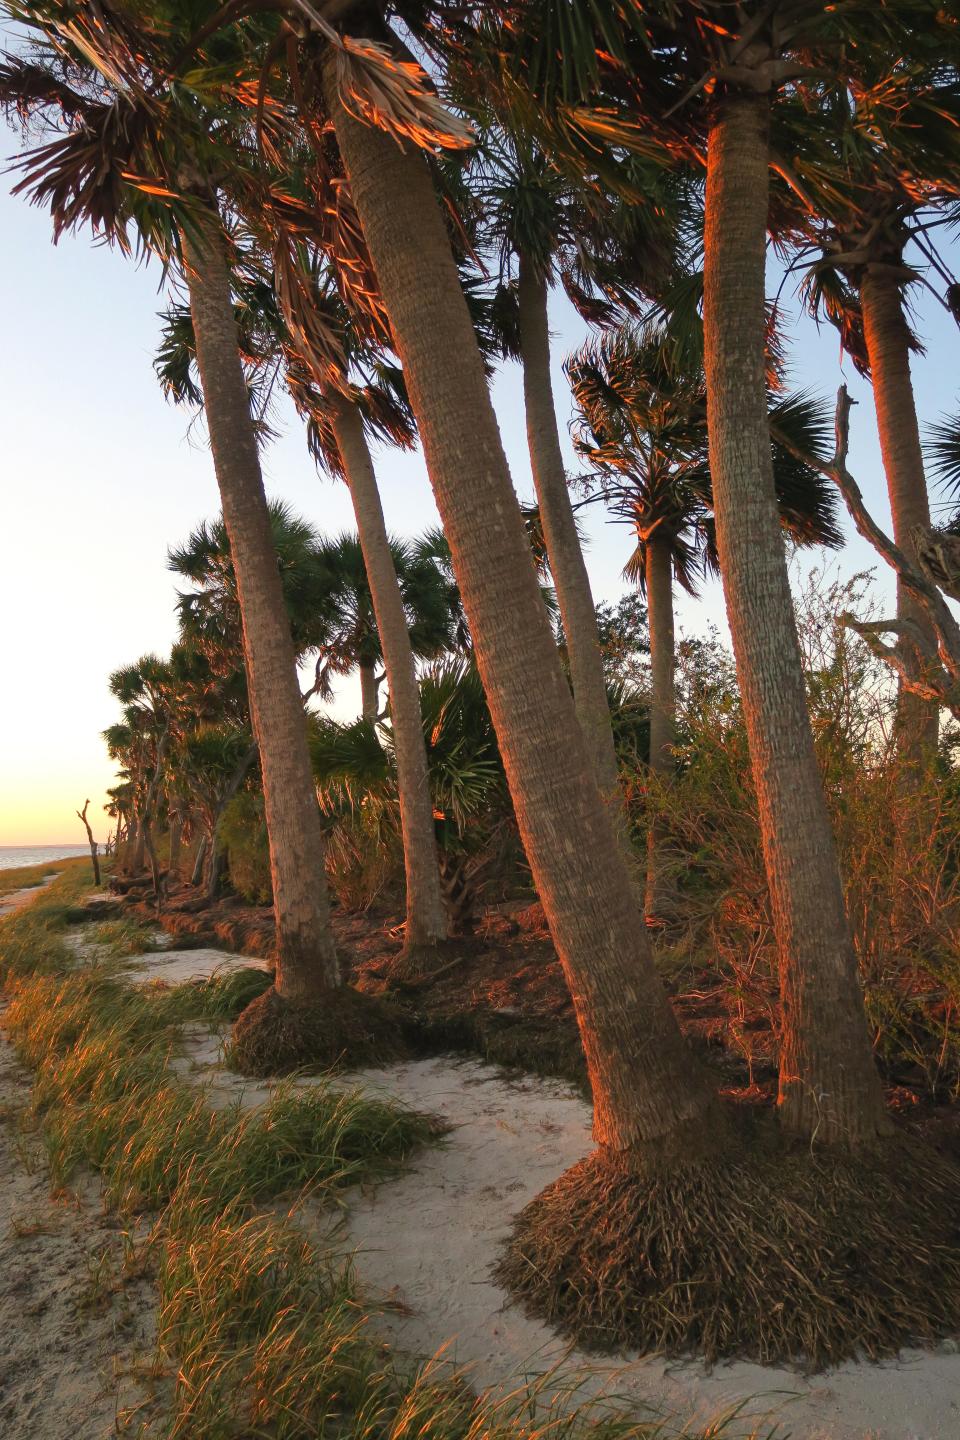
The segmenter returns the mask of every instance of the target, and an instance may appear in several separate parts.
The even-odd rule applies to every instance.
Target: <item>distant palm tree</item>
[[[380,718],[379,687],[383,680],[383,651],[363,549],[358,536],[345,533],[318,542],[315,555],[325,577],[322,607],[314,619],[313,637],[317,654],[317,675],[321,693],[329,693],[330,676],[360,672],[363,717],[374,721]],[[436,566],[413,543],[393,538],[388,543],[403,605],[412,653],[421,658],[433,658],[452,648],[453,627],[446,589]]]

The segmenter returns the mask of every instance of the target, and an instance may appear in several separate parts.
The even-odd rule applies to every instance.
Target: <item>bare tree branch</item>
[[[906,619],[863,623],[846,614],[840,620],[864,639],[873,653],[895,670],[908,690],[928,699],[937,700],[960,718],[960,628],[940,590],[941,576],[946,589],[960,588],[960,548],[945,544],[951,538],[934,531],[918,530],[913,537],[919,559],[916,566],[877,524],[866,509],[862,493],[847,464],[849,445],[849,413],[853,403],[845,385],[839,386],[835,419],[835,455],[828,463],[791,443],[785,435],[777,438],[801,460],[835,482],[857,530],[896,573],[903,584],[928,615],[936,637],[936,655],[921,627]],[[885,633],[898,636],[894,646],[884,645],[879,636]]]

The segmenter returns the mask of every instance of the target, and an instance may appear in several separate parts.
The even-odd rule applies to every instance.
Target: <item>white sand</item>
[[[133,985],[142,985],[156,982],[171,986],[190,981],[205,980],[246,968],[271,969],[270,965],[264,960],[221,950],[207,948],[188,950],[165,948],[158,952],[151,952],[131,958],[124,967]]]
[[[957,1440],[960,1435],[960,1354],[952,1343],[935,1352],[910,1352],[894,1365],[847,1364],[828,1374],[807,1377],[790,1370],[737,1363],[707,1371],[704,1366],[637,1357],[604,1358],[569,1349],[547,1327],[521,1313],[489,1276],[515,1216],[531,1197],[590,1150],[590,1107],[566,1085],[532,1076],[516,1081],[477,1061],[436,1058],[342,1077],[449,1120],[456,1127],[446,1141],[415,1156],[397,1179],[350,1193],[343,1238],[356,1252],[357,1275],[373,1300],[388,1300],[392,1306],[378,1323],[399,1349],[419,1357],[439,1352],[464,1368],[475,1387],[499,1389],[562,1364],[565,1373],[587,1377],[579,1394],[623,1397],[641,1414],[650,1409],[701,1425],[740,1404],[745,1407],[729,1435],[746,1435],[766,1422],[780,1422],[792,1440]],[[262,1104],[271,1087],[229,1074],[218,1065],[219,1038],[196,1026],[186,1039],[181,1068],[207,1087],[212,1103]]]
[[[396,1179],[349,1193],[340,1241],[355,1252],[357,1275],[373,1301],[386,1300],[391,1306],[378,1323],[399,1350],[418,1356],[438,1353],[464,1367],[475,1387],[512,1390],[523,1376],[536,1376],[561,1363],[565,1374],[585,1377],[578,1395],[616,1395],[640,1415],[651,1411],[702,1424],[742,1403],[744,1410],[728,1432],[732,1439],[776,1421],[793,1440],[957,1440],[960,1435],[960,1352],[952,1343],[935,1352],[911,1352],[895,1365],[847,1364],[828,1374],[808,1377],[786,1370],[739,1363],[715,1368],[638,1357],[604,1358],[568,1349],[548,1328],[524,1316],[489,1277],[516,1214],[531,1197],[590,1150],[590,1111],[582,1099],[562,1083],[531,1077],[516,1081],[476,1061],[436,1058],[342,1077],[447,1119],[456,1127],[446,1141],[415,1156]],[[272,1087],[227,1073],[219,1063],[220,1036],[207,1026],[186,1026],[177,1069],[205,1087],[212,1103],[262,1104]],[[206,978],[217,970],[262,962],[216,950],[170,951],[133,958],[129,966],[138,983]]]
[[[30,1075],[17,1064],[10,1043],[0,1035],[0,1404],[0,1435],[5,1440],[99,1440],[116,1433],[135,1435],[159,1410],[154,1377],[156,1295],[151,1281],[126,1269],[121,1226],[103,1214],[95,1179],[77,1180],[69,1193],[52,1196],[37,1137],[20,1133],[17,1110],[29,1100]]]
[[[12,913],[36,898],[42,889],[52,882],[57,876],[53,874],[43,878],[38,884],[16,891],[9,892],[0,898],[0,917]]]

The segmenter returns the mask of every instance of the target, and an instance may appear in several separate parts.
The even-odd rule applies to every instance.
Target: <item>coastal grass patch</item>
[[[722,1431],[710,1424],[701,1436],[614,1407],[568,1404],[576,1378],[557,1400],[522,1381],[503,1400],[477,1395],[439,1363],[399,1364],[374,1332],[370,1307],[359,1294],[349,1264],[295,1223],[295,1206],[306,1188],[318,1202],[333,1202],[343,1186],[386,1174],[437,1132],[430,1119],[323,1080],[305,1091],[282,1085],[260,1110],[215,1110],[171,1068],[183,1015],[196,1016],[197,997],[125,986],[113,961],[81,966],[62,940],[63,910],[77,895],[44,897],[43,909],[0,930],[0,961],[9,999],[4,1022],[20,1054],[36,1073],[31,1109],[58,1179],[65,1185],[80,1168],[98,1171],[109,1207],[151,1225],[145,1241],[130,1240],[130,1273],[153,1275],[158,1291],[158,1372],[170,1376],[172,1394],[163,1432],[167,1440],[314,1440],[321,1434],[349,1440],[639,1440],[703,1440]],[[211,1006],[234,1004],[238,993],[224,990]]]
[[[91,863],[88,855],[58,860],[43,862],[37,864],[0,870],[0,897],[22,890],[42,886],[54,876],[75,870],[86,871],[87,876],[91,878]]]

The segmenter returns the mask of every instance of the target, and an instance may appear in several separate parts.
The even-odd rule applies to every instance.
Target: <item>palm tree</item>
[[[627,277],[629,272],[664,270],[664,256],[669,257],[669,237],[643,234],[640,216],[657,216],[665,233],[661,207],[627,207],[608,196],[601,206],[585,187],[579,190],[532,141],[489,125],[482,131],[477,163],[472,167],[471,184],[480,215],[480,235],[498,251],[501,289],[514,304],[517,351],[522,367],[529,456],[550,565],[560,609],[577,712],[594,761],[601,790],[610,799],[615,822],[627,838],[591,588],[565,474],[552,385],[548,305],[549,291],[557,276],[585,320],[610,325],[622,309],[636,304]]]
[[[355,73],[343,65],[343,42],[336,36],[322,65],[323,96],[390,320],[463,600],[528,858],[577,1007],[595,1098],[597,1141],[620,1149],[688,1127],[691,1134],[710,1129],[711,1090],[691,1063],[655,973],[627,871],[606,813],[537,585],[490,398],[484,368],[429,170],[409,139],[429,146],[463,138],[456,126],[419,99],[423,82],[412,71],[395,69],[391,84],[410,87],[417,123],[398,121],[399,106],[362,107]],[[378,42],[392,43],[372,9],[363,20],[376,26]],[[304,62],[311,64],[310,44],[303,47]]]
[[[414,431],[399,370],[356,333],[330,277],[317,260],[309,262],[303,244],[283,250],[284,304],[278,303],[275,284],[259,276],[256,256],[246,262],[244,277],[236,277],[237,305],[253,385],[258,370],[277,365],[284,371],[288,390],[307,423],[310,448],[319,466],[349,484],[360,542],[350,551],[356,561],[353,592],[370,630],[366,646],[352,656],[347,671],[359,661],[364,713],[376,718],[379,706],[375,665],[382,660],[389,685],[391,717],[396,743],[406,878],[406,926],[402,965],[415,968],[445,938],[447,924],[440,884],[420,721],[414,652],[406,609],[419,586],[421,604],[433,604],[435,631],[450,628],[437,588],[439,576],[433,567],[404,551],[405,592],[396,567],[402,549],[389,541],[366,432],[403,447],[413,443]],[[157,362],[158,375],[174,398],[197,401],[190,373],[194,344],[189,318],[175,312],[168,315],[167,334]],[[290,289],[309,295],[320,316],[338,339],[339,363],[330,365],[330,345],[322,356],[311,342],[311,328],[299,323],[289,296]],[[343,670],[344,649],[333,646],[317,677],[320,687],[326,674]],[[340,605],[349,603],[351,586],[340,587]],[[360,372],[356,384],[347,381],[347,369]],[[329,595],[323,609],[326,613],[335,597]],[[364,663],[367,649],[372,653],[371,664]]]
[[[717,568],[708,449],[703,365],[690,358],[691,345],[679,343],[657,322],[620,329],[582,347],[565,362],[577,410],[575,444],[594,472],[587,499],[602,500],[633,527],[638,544],[623,573],[644,591],[648,603],[651,664],[650,770],[661,785],[673,774],[676,721],[673,578],[691,595],[697,595],[701,570]],[[782,527],[799,544],[840,544],[833,492],[818,472],[795,459],[796,449],[821,450],[826,425],[817,405],[805,396],[776,396],[779,377],[771,370],[769,403],[774,475]],[[662,918],[675,902],[671,873],[662,852],[661,828],[654,824],[649,830],[646,905],[647,917]],[[781,434],[791,442],[788,450],[780,440]]]
[[[840,8],[797,7],[731,11],[715,26],[701,0],[684,0],[666,10],[636,5],[618,33],[598,23],[590,5],[574,4],[577,20],[563,54],[553,49],[536,4],[525,8],[526,24],[512,23],[510,76],[534,76],[543,129],[571,162],[589,153],[596,173],[604,168],[596,153],[609,145],[660,154],[666,163],[706,163],[703,322],[710,460],[718,553],[749,735],[778,944],[785,1029],[778,1116],[786,1131],[857,1148],[889,1130],[867,1034],[836,852],[814,752],[774,484],[767,401],[767,309],[763,278],[768,225],[785,237],[800,210],[785,158],[793,142],[789,128],[770,145],[771,113],[781,122],[785,87],[794,94],[801,78],[808,105],[814,105],[830,74],[841,85],[885,44],[907,43],[905,10],[899,5],[876,16],[858,3]],[[783,178],[771,209],[770,168]]]
[[[128,254],[133,230],[139,248],[156,251],[176,264],[187,286],[210,440],[237,582],[252,722],[262,767],[277,936],[275,987],[240,1022],[252,1057],[261,1026],[265,1054],[292,1041],[326,1046],[336,1055],[360,1002],[345,997],[329,917],[320,817],[312,780],[302,705],[239,346],[231,288],[225,183],[255,211],[266,205],[270,189],[256,168],[249,113],[218,101],[222,85],[203,90],[166,83],[195,21],[195,7],[164,6],[162,20],[108,2],[87,8],[65,3],[45,6],[42,19],[27,11],[21,18],[30,28],[31,57],[8,62],[0,73],[0,98],[10,109],[44,118],[57,137],[22,157],[19,191],[52,210],[55,235],[84,223]],[[205,55],[226,82],[235,75],[235,32],[225,28],[210,38]]]
[[[937,232],[955,223],[960,189],[960,163],[956,143],[960,99],[952,21],[939,11],[924,30],[924,49],[905,58],[881,56],[878,70],[826,96],[820,124],[803,126],[806,148],[801,157],[811,209],[797,265],[816,255],[804,279],[804,292],[815,315],[823,314],[838,327],[846,351],[860,372],[871,379],[896,545],[914,559],[932,520],[911,371],[911,355],[923,350],[910,318],[910,294],[924,284],[953,314],[960,314],[957,283],[937,245]],[[901,684],[897,709],[897,750],[900,767],[895,839],[908,867],[923,852],[931,821],[929,776],[937,751],[939,707]],[[934,631],[923,608],[898,579],[897,619],[919,629],[922,644],[935,647]],[[905,657],[918,671],[920,654],[904,646]]]

